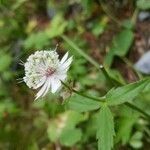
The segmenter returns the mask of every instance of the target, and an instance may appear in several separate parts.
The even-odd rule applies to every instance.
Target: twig
[[[61,82],[62,84],[71,91],[79,95],[93,100],[99,102],[105,102],[104,99],[105,101],[105,97],[99,98],[93,97],[82,93],[70,87],[65,83],[62,81]]]

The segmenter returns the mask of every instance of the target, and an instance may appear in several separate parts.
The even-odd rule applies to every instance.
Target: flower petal
[[[67,75],[68,74],[58,74],[57,76],[57,80],[58,78],[61,82],[61,80],[64,81],[66,79]]]
[[[46,80],[46,79],[45,75],[44,78],[43,76],[39,82],[36,87],[33,88],[36,89],[42,86]]]
[[[47,87],[45,91],[42,96],[43,97],[47,94],[50,89],[51,83],[51,79],[48,79],[47,83],[48,81],[48,83]]]
[[[48,82],[45,82],[45,83],[40,90],[36,95],[35,101],[36,100],[40,97],[42,97],[42,96],[46,90],[48,85]]]
[[[70,57],[69,59],[62,64],[60,66],[61,70],[67,69],[68,71],[68,68],[70,65],[73,59],[73,57]]]
[[[57,79],[52,79],[51,82],[51,92],[54,93],[59,89],[61,85],[61,81]]]
[[[60,62],[62,64],[65,62],[68,57],[68,51],[63,57]]]

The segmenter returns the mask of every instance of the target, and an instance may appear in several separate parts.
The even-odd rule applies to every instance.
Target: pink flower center
[[[45,75],[47,76],[45,77],[48,77],[52,75],[56,70],[57,69],[52,68],[48,68],[46,71]]]

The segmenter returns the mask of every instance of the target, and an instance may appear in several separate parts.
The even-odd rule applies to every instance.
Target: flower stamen
[[[47,76],[45,77],[50,77],[51,75],[55,73],[56,69],[52,68],[48,68],[46,71],[45,75]]]

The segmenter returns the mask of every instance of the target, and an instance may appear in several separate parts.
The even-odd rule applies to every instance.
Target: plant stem
[[[135,26],[138,14],[139,10],[140,9],[136,8],[131,19],[132,22],[134,26]]]
[[[104,97],[100,98],[93,97],[82,93],[70,87],[65,83],[62,81],[61,82],[62,84],[71,91],[79,95],[93,100],[99,102],[106,102],[104,100],[105,98]]]
[[[105,102],[105,97],[99,98],[89,96],[78,91],[70,87],[65,83],[62,81],[61,82],[62,84],[71,91],[79,95],[93,100],[99,102]],[[126,102],[125,105],[139,112],[145,116],[150,120],[150,115],[145,112],[136,106],[128,102]]]
[[[138,77],[140,79],[142,79],[143,78],[141,74],[133,67],[133,65],[127,58],[123,57],[122,58],[122,59],[134,72]]]
[[[110,19],[114,21],[117,25],[122,26],[121,22],[115,17],[111,14],[111,13],[107,8],[103,2],[99,1],[99,5],[101,6],[103,10]]]
[[[75,44],[67,37],[64,35],[61,36],[64,41],[65,41],[74,49],[82,56],[87,60],[98,69],[99,69],[99,64],[84,52]]]
[[[107,80],[113,85],[117,86],[123,84],[121,83],[115,79],[111,77],[110,76],[103,65],[100,65],[100,68]]]
[[[126,102],[125,105],[139,112],[145,116],[150,120],[150,115],[148,114],[138,107],[128,102]],[[107,73],[107,77],[109,77],[109,75],[103,66],[102,70],[103,68],[103,72],[104,70],[106,75]],[[122,85],[120,82],[120,87]],[[111,78],[110,77],[110,79],[111,79]]]
[[[101,65],[100,65],[93,59],[83,51],[75,44],[67,37],[64,35],[61,36],[64,41],[65,41],[75,50],[88,61],[94,66],[98,69],[101,69],[104,75],[108,80],[109,82],[110,80],[112,84],[116,86],[117,85],[121,86],[124,85],[111,77],[110,76],[107,72],[105,68],[106,67],[104,67]],[[90,99],[101,102],[104,102],[104,98],[102,99],[97,98],[89,96],[86,95],[75,90],[71,88],[63,82],[61,83],[68,88],[70,90],[77,94]],[[150,115],[145,112],[136,106],[130,103],[125,103],[127,106],[141,113],[145,116],[150,119]]]
[[[141,109],[134,105],[128,102],[126,102],[125,105],[139,112],[145,116],[150,120],[150,115],[145,112]]]
[[[63,40],[67,43],[75,50],[89,62],[99,70],[100,70],[101,67],[102,72],[108,81],[113,82],[113,85],[120,85],[120,83],[115,79],[114,79],[108,75],[107,74],[109,73],[106,73],[106,70],[104,70],[102,65],[98,65],[100,64],[96,62],[93,58],[89,56],[83,51],[74,43],[67,37],[64,35],[61,36]]]

